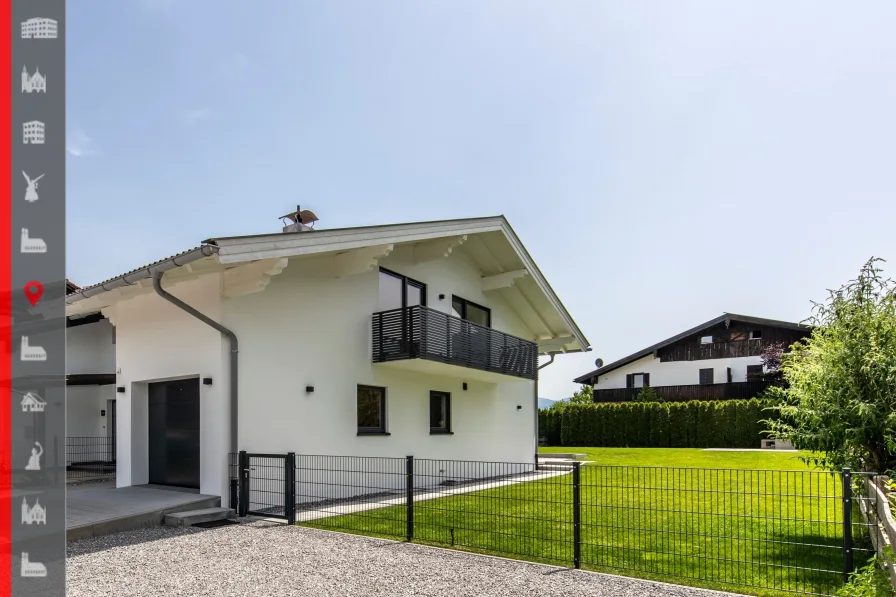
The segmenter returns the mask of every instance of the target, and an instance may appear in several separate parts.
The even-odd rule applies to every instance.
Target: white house
[[[193,487],[227,501],[228,452],[319,454],[533,462],[537,444],[537,356],[590,350],[587,341],[503,216],[495,217],[320,230],[305,225],[317,219],[310,212],[297,210],[282,233],[211,239],[194,248],[66,296],[69,317],[100,313],[114,325],[117,378],[117,486],[154,483]]]
[[[764,387],[763,372],[760,357],[763,348],[771,344],[782,343],[787,347],[811,333],[811,327],[801,324],[726,313],[709,321],[608,364],[599,359],[596,363],[598,368],[573,380],[593,387],[596,401],[628,401],[645,386],[652,386],[663,398],[675,400],[698,399],[751,398]]]

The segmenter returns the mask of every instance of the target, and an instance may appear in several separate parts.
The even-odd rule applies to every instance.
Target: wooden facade
[[[662,362],[687,361],[758,356],[765,347],[771,344],[781,342],[788,347],[797,341],[809,335],[810,331],[749,323],[733,320],[727,328],[723,322],[658,349],[655,354]],[[703,344],[703,339],[710,337],[713,341]]]
[[[744,382],[671,386],[658,386],[652,387],[665,402],[680,402],[694,400],[715,400],[748,399],[755,398],[763,391],[780,382],[770,381],[750,381]],[[594,387],[594,402],[631,402],[643,388],[622,388],[602,389]]]

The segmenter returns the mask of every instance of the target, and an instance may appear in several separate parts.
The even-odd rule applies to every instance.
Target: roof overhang
[[[332,258],[332,273],[337,276],[357,274],[372,269],[398,246],[412,245],[417,262],[448,257],[459,246],[478,263],[482,273],[482,292],[499,294],[536,336],[541,354],[590,351],[589,343],[561,302],[505,218],[497,217],[465,219],[208,239],[202,246],[140,268],[99,284],[80,289],[66,297],[66,315],[80,315],[97,312],[120,301],[153,292],[152,277],[155,272],[165,272],[166,286],[214,272],[224,272],[223,295],[228,297],[263,290],[271,276],[279,274],[291,258],[318,256]]]

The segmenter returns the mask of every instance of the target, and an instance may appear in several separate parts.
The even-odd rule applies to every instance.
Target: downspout
[[[156,271],[152,276],[154,290],[159,296],[218,331],[229,339],[231,352],[230,363],[230,452],[238,453],[238,356],[239,350],[238,339],[235,333],[164,290],[160,284],[164,273],[163,271]]]
[[[537,470],[538,460],[539,424],[539,413],[538,378],[536,378],[534,386],[534,411],[535,425],[534,423],[536,446],[535,465]],[[550,360],[545,363],[536,367],[539,371],[553,363],[555,359],[555,353],[549,353]]]

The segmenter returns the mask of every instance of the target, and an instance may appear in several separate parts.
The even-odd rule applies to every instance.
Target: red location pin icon
[[[24,285],[24,291],[27,298],[33,307],[38,303],[43,293],[43,286],[40,282],[32,281]]]

